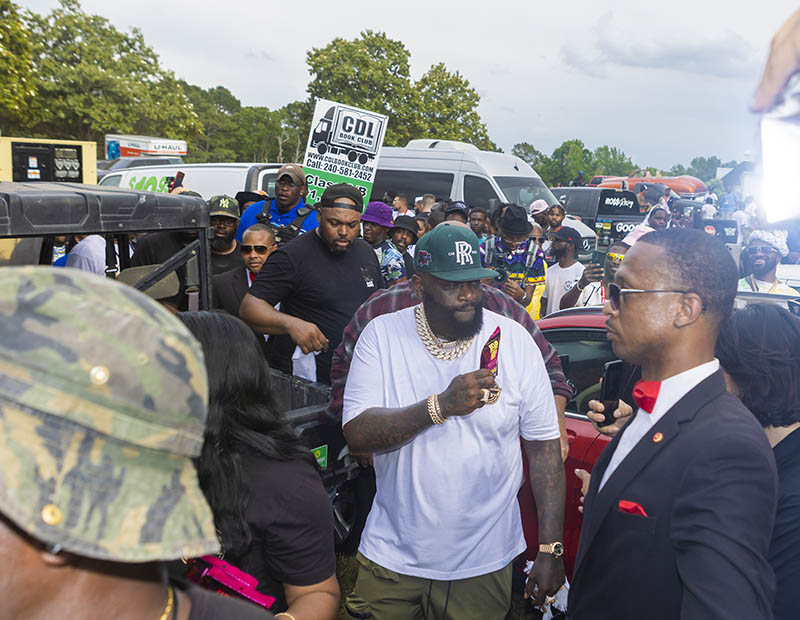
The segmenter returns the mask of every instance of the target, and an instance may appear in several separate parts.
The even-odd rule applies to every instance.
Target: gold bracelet
[[[291,620],[296,620],[293,615],[287,612],[277,612],[279,613],[275,614],[275,618],[282,616],[289,618]]]
[[[435,425],[439,425],[444,424],[448,419],[441,414],[438,397],[437,393],[428,397],[427,402],[427,408],[429,416]]]

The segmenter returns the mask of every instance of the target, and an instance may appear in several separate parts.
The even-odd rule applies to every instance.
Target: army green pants
[[[398,574],[375,563],[358,553],[357,560],[359,564],[356,584],[352,593],[346,598],[345,607],[350,618],[377,620],[503,620],[510,606],[512,571],[512,564],[491,573],[471,578],[451,581],[440,581]]]

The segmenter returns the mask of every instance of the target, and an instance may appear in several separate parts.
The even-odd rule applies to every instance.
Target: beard
[[[482,300],[458,309],[474,308],[475,311],[471,319],[464,321],[457,318],[454,310],[441,305],[428,292],[423,292],[423,303],[427,319],[432,328],[434,324],[438,325],[447,324],[450,328],[449,336],[456,340],[463,340],[475,336],[483,326],[483,305]]]
[[[229,250],[235,238],[236,234],[235,228],[233,231],[224,237],[219,237],[215,235],[211,240],[209,244],[212,252],[219,252]]]
[[[752,271],[755,277],[760,279],[773,271],[777,267],[778,261],[777,255],[770,255],[764,259],[764,265],[762,266],[751,265]]]

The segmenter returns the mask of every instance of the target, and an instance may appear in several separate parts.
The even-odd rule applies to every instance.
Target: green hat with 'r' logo
[[[455,282],[465,282],[493,278],[498,274],[494,271],[482,267],[478,239],[474,232],[467,227],[445,222],[422,236],[416,244],[415,255],[415,267],[418,272],[427,273],[444,280]]]

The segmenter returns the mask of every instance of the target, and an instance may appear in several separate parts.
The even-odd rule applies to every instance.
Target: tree
[[[547,155],[539,151],[532,145],[526,142],[524,142],[515,144],[512,148],[511,154],[521,159],[527,163],[537,171],[549,163],[550,159]]]
[[[384,33],[365,30],[353,42],[337,38],[323,48],[315,48],[308,52],[307,59],[310,75],[308,108],[303,111],[303,124],[307,132],[314,104],[318,98],[328,99],[388,115],[389,119],[385,141],[388,146],[403,146],[411,139],[425,137],[466,141],[482,149],[497,150],[477,112],[480,97],[461,74],[449,72],[443,63],[434,65],[415,84],[410,80],[409,60],[410,54],[402,42],[389,39]]]
[[[307,54],[307,62],[311,79],[308,87],[309,103],[314,104],[318,98],[330,99],[390,116],[385,142],[394,146],[408,137],[405,121],[409,120],[408,104],[410,83],[409,66],[409,52],[401,42],[392,40],[383,33],[365,30],[353,42],[337,37],[324,48],[312,48]]]
[[[410,108],[416,119],[415,127],[416,133],[408,137],[424,138],[424,137],[465,141],[483,150],[497,150],[496,146],[489,138],[487,129],[476,109],[481,99],[465,78],[458,72],[450,73],[443,62],[431,67],[413,87],[414,96]]]
[[[680,164],[676,164],[670,169],[669,174],[672,176],[679,176],[688,174],[687,170],[684,166]]]
[[[19,7],[8,0],[0,0],[0,85],[0,131],[7,133],[12,131],[23,121],[28,102],[34,95],[32,76],[33,59],[29,33],[18,11]]]
[[[243,107],[233,116],[237,127],[238,142],[236,146],[237,159],[243,161],[263,162],[275,160],[274,154],[276,145],[275,137],[281,132],[281,121],[279,112],[270,110],[265,107]]]
[[[568,185],[578,174],[583,169],[585,177],[590,178],[593,173],[593,153],[585,147],[582,141],[577,139],[564,141],[559,147],[555,149],[551,157],[552,166],[548,173],[548,179],[551,184]]]
[[[721,160],[715,156],[709,157],[696,157],[692,159],[687,174],[694,176],[704,181],[709,181],[716,177],[716,170],[721,164]]]
[[[599,147],[594,151],[592,161],[593,175],[603,175],[626,176],[637,167],[628,156],[620,149],[604,145]]]
[[[200,129],[198,119],[173,74],[160,66],[158,56],[145,42],[141,32],[134,28],[128,33],[119,32],[106,18],[86,14],[81,10],[78,0],[61,0],[59,7],[46,17],[27,12],[26,19],[31,35],[33,58],[33,79],[36,95],[29,103],[29,120],[27,128],[31,133],[52,137],[96,140],[102,144],[104,133],[146,133],[175,138],[190,138]]]
[[[219,86],[205,90],[197,86],[181,81],[180,86],[199,121],[200,131],[188,141],[189,160],[195,162],[236,161],[242,136],[235,115],[241,111],[241,103],[226,88]]]

